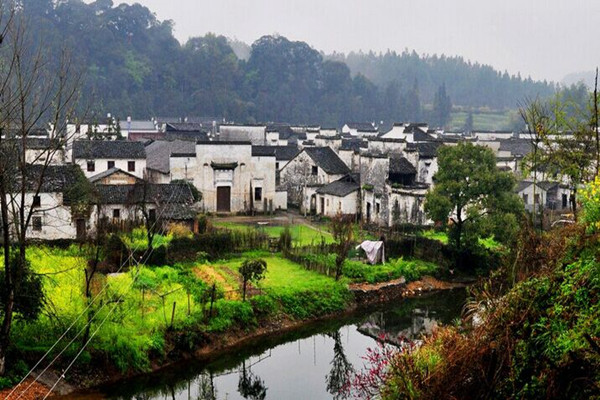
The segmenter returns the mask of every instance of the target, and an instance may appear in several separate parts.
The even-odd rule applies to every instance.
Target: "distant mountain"
[[[264,36],[250,46],[240,41],[212,34],[190,39],[181,45],[174,37],[172,22],[158,20],[151,10],[138,4],[114,6],[112,0],[98,0],[88,4],[80,0],[20,0],[20,8],[28,21],[28,31],[36,42],[41,42],[51,57],[58,54],[66,45],[74,56],[73,65],[83,69],[85,74],[81,109],[101,117],[109,112],[120,117],[144,118],[169,115],[211,115],[241,122],[278,121],[331,125],[339,125],[345,121],[398,121],[431,119],[437,113],[432,108],[434,95],[443,88],[452,104],[478,108],[499,109],[514,108],[519,100],[537,95],[546,96],[554,92],[554,85],[497,72],[491,67],[467,62],[458,57],[419,56],[415,53],[357,54],[325,56],[304,42],[294,42],[280,36]]]

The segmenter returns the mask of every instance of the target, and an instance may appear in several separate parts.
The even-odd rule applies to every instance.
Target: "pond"
[[[354,370],[360,370],[364,364],[363,358],[368,348],[377,346],[375,338],[385,334],[392,343],[402,338],[417,339],[428,333],[438,324],[448,324],[459,317],[466,297],[465,289],[448,291],[424,295],[418,298],[404,300],[340,319],[315,324],[293,333],[262,341],[208,363],[186,362],[160,372],[104,388],[93,397],[116,399],[176,399],[180,400],[189,399],[291,399],[334,399],[336,382],[330,379],[333,366],[340,365],[340,360],[346,359]]]

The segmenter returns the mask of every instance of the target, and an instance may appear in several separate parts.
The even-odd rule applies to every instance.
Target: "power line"
[[[26,375],[11,391],[6,398],[13,394],[18,387],[22,384],[41,363],[66,335],[73,327],[76,323],[92,305],[97,298],[105,291],[108,286],[108,282],[97,295],[92,300],[73,322],[69,327],[59,338]],[[20,394],[17,399],[21,398],[23,394],[27,392],[31,387],[65,351],[93,321],[93,316],[76,335],[37,377]],[[122,263],[117,272],[118,274],[126,264],[132,259],[136,249],[130,252],[130,254],[123,264]],[[161,212],[160,216],[156,219],[151,227],[153,230],[167,208],[165,207]],[[166,203],[167,204],[171,203],[173,196],[176,192],[174,190]],[[133,260],[138,268],[137,274],[139,275],[139,265],[142,263]],[[96,313],[96,315],[106,306],[105,302]],[[146,259],[146,262],[154,251],[154,247]],[[177,197],[179,199],[182,193],[180,188]],[[82,348],[85,348],[86,343]],[[133,279],[137,279],[137,276]]]

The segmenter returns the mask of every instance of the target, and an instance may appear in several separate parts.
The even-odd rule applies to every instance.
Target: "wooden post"
[[[209,312],[209,319],[212,318],[213,305],[215,300],[216,292],[216,283],[213,283],[211,294],[211,300]]]
[[[172,329],[173,326],[174,318],[176,306],[176,302],[174,300],[173,305],[171,319],[171,323],[170,325]]]

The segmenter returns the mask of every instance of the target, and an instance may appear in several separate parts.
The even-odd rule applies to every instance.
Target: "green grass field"
[[[292,235],[292,240],[295,245],[304,246],[314,244],[319,244],[323,240],[327,243],[333,242],[333,237],[327,230],[319,230],[307,225],[301,224],[293,224],[288,226]],[[270,225],[259,226],[258,224],[252,225],[226,221],[212,220],[213,226],[233,230],[243,231],[246,230],[257,230],[262,231],[271,237],[275,238],[279,238],[280,234],[285,230],[285,226],[268,226]]]
[[[475,130],[487,130],[491,131],[495,130],[499,131],[511,129],[511,118],[514,118],[509,111],[503,113],[493,112],[473,112],[473,126]],[[451,112],[451,120],[449,124],[451,131],[461,131],[464,127],[468,113],[463,111]]]

